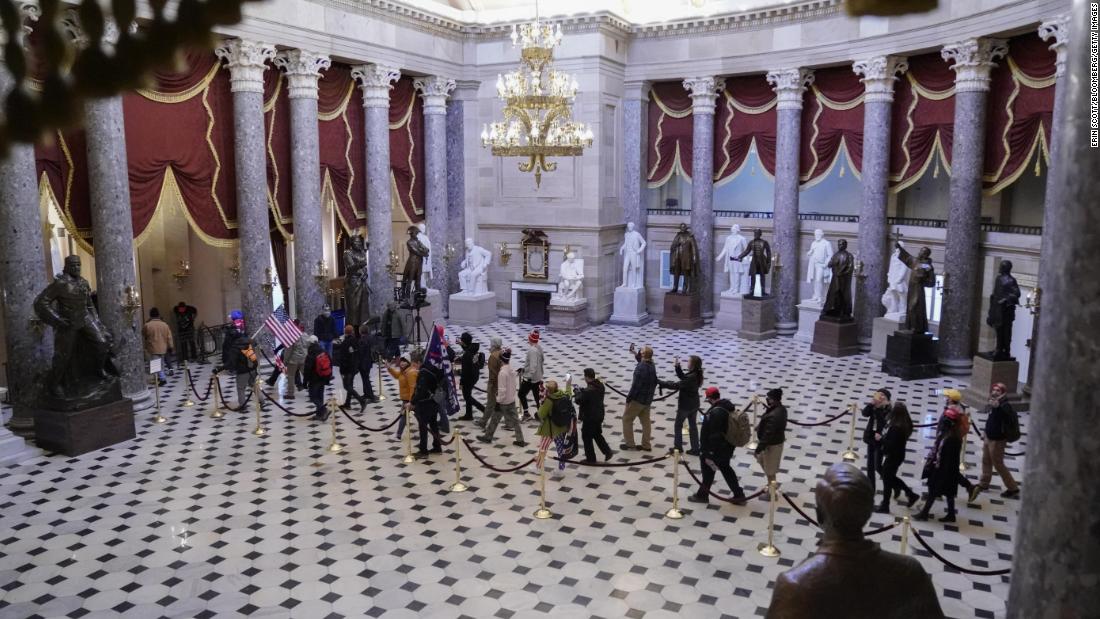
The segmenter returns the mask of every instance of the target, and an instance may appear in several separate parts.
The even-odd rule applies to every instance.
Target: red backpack
[[[333,376],[331,359],[326,352],[322,351],[317,356],[315,362],[315,372],[317,376],[323,379],[329,379]]]

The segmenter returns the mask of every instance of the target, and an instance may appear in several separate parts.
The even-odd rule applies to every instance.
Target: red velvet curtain
[[[322,200],[333,200],[340,224],[346,232],[355,232],[366,225],[365,121],[361,92],[351,77],[351,66],[334,62],[331,68],[323,72],[319,84],[319,138],[322,187]]]
[[[754,143],[762,165],[768,175],[774,176],[777,114],[776,108],[777,98],[764,75],[727,77],[725,89],[719,98],[716,113],[716,127],[714,157],[714,179],[716,183],[731,179],[741,172]]]
[[[35,145],[36,172],[39,178],[45,175],[48,188],[60,208],[60,215],[69,234],[86,248],[90,248],[92,240],[85,132],[82,128],[61,132],[55,132],[49,140],[44,140]]]
[[[1036,33],[1013,38],[1009,42],[1009,52],[1006,58],[998,62],[991,76],[983,179],[985,192],[992,194],[1003,189],[1019,178],[1035,155],[1035,150],[1039,149],[1045,161],[1049,161],[1048,149],[1054,102],[1056,55]]]
[[[413,77],[402,76],[395,84],[390,93],[389,112],[390,168],[393,179],[394,196],[411,222],[416,223],[424,220],[424,187],[425,171],[424,162],[423,103],[413,87]]]
[[[288,299],[289,283],[287,252],[287,240],[277,228],[274,221],[275,215],[273,211],[269,216],[270,222],[270,240],[273,258],[276,270],[277,277],[284,299]]]
[[[286,76],[279,70],[272,68],[264,72],[264,100],[265,146],[267,170],[268,200],[272,215],[271,221],[273,229],[278,230],[284,238],[290,238],[293,233],[291,178],[290,106]]]
[[[659,187],[666,183],[675,172],[690,180],[692,164],[693,123],[691,98],[681,81],[656,83],[651,87],[648,108],[647,154],[648,164],[647,184],[652,188]]]
[[[811,185],[823,179],[831,169],[843,146],[855,174],[860,174],[862,159],[863,120],[863,97],[864,87],[849,65],[815,70],[814,83],[806,92],[802,117],[800,156],[801,181],[805,185]]]
[[[946,164],[950,166],[954,116],[954,73],[938,52],[908,57],[909,70],[896,84],[892,111],[890,176],[891,190],[897,192],[917,181],[930,165],[934,165],[934,174],[939,174],[939,164],[932,161],[937,155],[937,149],[941,151]]]

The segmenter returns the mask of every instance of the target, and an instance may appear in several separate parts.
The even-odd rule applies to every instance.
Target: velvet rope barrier
[[[189,384],[189,388],[200,402],[206,401],[208,399],[213,388],[214,380],[213,376],[208,383],[205,395],[199,395],[195,387],[191,373],[189,369],[185,369],[185,373]]]
[[[575,464],[581,466],[585,466],[603,468],[615,468],[636,466],[650,464],[663,461],[669,457],[668,453],[655,457],[639,461],[626,462],[620,463],[599,462],[589,463],[582,460],[568,459],[563,459],[553,455],[552,459],[556,461],[563,461],[570,464]]]
[[[292,416],[299,417],[307,417],[316,415],[312,412],[302,413],[296,413],[283,406],[276,400],[265,393],[261,392],[261,397],[266,399],[269,402],[273,404],[285,413]]]
[[[453,433],[450,439],[446,439],[442,438],[438,431],[428,429],[432,434],[439,445],[448,446],[452,444],[456,437]]]
[[[368,426],[355,419],[346,408],[341,405],[339,409],[348,419],[350,421],[361,428],[371,432],[384,432],[397,424],[404,415],[403,411],[399,412],[395,419],[384,426],[378,427],[376,428]]]
[[[821,528],[819,523],[798,506],[786,493],[781,492],[779,493],[790,506],[804,519],[808,521],[816,527]],[[875,535],[886,531],[896,527],[900,521],[895,520],[894,522],[862,533],[865,537]]]
[[[928,543],[923,538],[923,537],[915,527],[911,529],[917,540],[926,551],[946,566],[964,574],[982,576],[996,576],[1010,574],[1011,568],[1006,568],[998,570],[973,570],[965,568],[951,562],[932,549]]]
[[[767,488],[765,487],[741,499],[737,499],[732,497],[725,497],[707,489],[708,494],[718,500],[734,504],[736,504],[754,499],[762,495],[766,492]],[[681,463],[687,470],[694,481],[701,487],[704,485],[696,474],[691,468],[686,459],[682,459]]]
[[[468,439],[462,438],[463,443],[470,452],[483,466],[495,472],[504,473],[515,472],[535,462],[535,457],[530,458],[529,460],[521,464],[507,468],[501,468],[491,465],[479,455],[475,447],[470,443]]]
[[[244,400],[238,407],[234,407],[227,404],[220,389],[218,391],[218,396],[223,407],[233,412],[238,412],[246,408],[253,395],[252,390],[247,394]]]
[[[621,397],[625,399],[627,398],[627,394],[624,393],[615,387],[610,383],[604,379],[603,384],[605,385],[612,391],[617,394]],[[671,390],[670,392],[661,396],[652,398],[652,402],[662,401],[676,394],[679,390]]]
[[[806,427],[810,427],[826,425],[850,414],[850,411],[846,411],[818,422],[801,422],[788,418],[788,422],[798,426]]]

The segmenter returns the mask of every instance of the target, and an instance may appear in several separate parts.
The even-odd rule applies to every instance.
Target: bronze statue
[[[854,269],[854,258],[847,250],[847,240],[838,240],[838,252],[833,254],[827,266],[831,270],[832,276],[822,312],[820,317],[838,320],[850,320],[852,316],[852,303],[851,286]]]
[[[936,280],[934,267],[931,260],[931,249],[923,246],[916,257],[908,253],[899,243],[894,243],[899,252],[897,258],[908,266],[910,270],[907,295],[907,309],[905,329],[919,335],[928,332],[928,319],[924,289],[935,286]]]
[[[404,268],[400,292],[402,299],[412,300],[411,292],[423,290],[421,283],[421,276],[423,272],[423,261],[428,258],[429,250],[418,238],[419,230],[416,226],[409,226],[407,230],[409,237],[406,243],[408,255]]]
[[[750,298],[757,298],[755,294],[757,278],[759,279],[761,293],[760,298],[767,296],[766,289],[766,276],[771,271],[772,255],[769,243],[762,239],[762,233],[761,229],[756,229],[752,240],[748,242],[744,250],[733,260],[738,261],[751,254],[749,269],[750,284],[749,293],[743,296]]]
[[[362,235],[353,235],[350,240],[350,245],[344,252],[343,256],[345,268],[344,293],[345,300],[346,324],[359,325],[368,321],[370,317],[368,304],[370,292],[368,277],[368,251],[369,245]]]
[[[999,273],[994,283],[994,288],[990,298],[990,302],[986,321],[987,325],[994,328],[996,333],[996,348],[988,356],[997,361],[1013,359],[1010,351],[1012,328],[1015,318],[1015,310],[1021,296],[1021,292],[1016,279],[1011,273],[1012,263],[1007,260],[1002,260],[999,267]]]
[[[121,399],[117,370],[110,359],[114,340],[100,320],[92,301],[92,293],[88,281],[81,276],[81,261],[78,255],[70,255],[65,260],[63,273],[57,274],[54,279],[36,298],[33,305],[36,316],[54,329],[54,354],[46,388],[46,405],[57,410],[75,410]]]
[[[844,617],[848,619],[881,619],[940,618],[944,617],[931,578],[916,559],[882,550],[877,543],[864,539],[863,529],[872,514],[874,491],[867,476],[852,464],[838,463],[830,467],[816,485],[817,517],[823,533],[817,552],[795,567],[781,574],[776,581],[767,617],[773,619],[796,619],[824,617]]]
[[[672,293],[678,293],[687,294],[695,292],[694,279],[697,275],[699,270],[699,253],[697,244],[694,236],[686,224],[681,223],[677,234],[674,238],[670,250],[670,271],[673,276],[673,286]],[[683,280],[683,291],[680,290],[681,276]]]

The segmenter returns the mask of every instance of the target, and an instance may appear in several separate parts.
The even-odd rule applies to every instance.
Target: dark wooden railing
[[[981,226],[981,231],[1027,235],[1042,235],[1042,227],[995,223],[990,221],[982,221]],[[938,219],[903,217],[889,217],[888,226],[906,226],[940,228],[947,228],[947,220]],[[798,213],[799,221],[819,221],[839,223],[859,223],[859,215],[850,215],[815,213]],[[753,211],[715,210],[714,214],[716,218],[773,219],[773,213],[769,211]],[[690,209],[648,209],[648,215],[687,216],[691,213]]]

